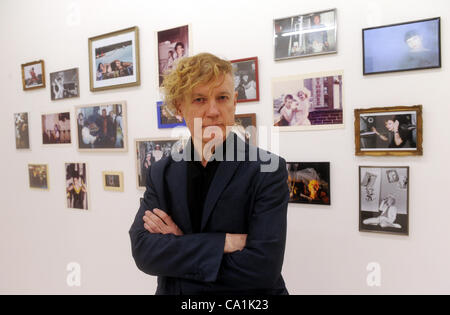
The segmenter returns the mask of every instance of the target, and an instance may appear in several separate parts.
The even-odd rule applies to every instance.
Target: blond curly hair
[[[233,74],[233,68],[230,62],[222,59],[210,53],[201,53],[194,56],[182,58],[177,64],[177,65],[172,71],[165,75],[162,86],[162,90],[164,95],[164,102],[169,108],[171,110],[175,111],[178,103],[182,101],[194,88],[200,84],[205,84],[217,80],[220,76],[228,74]]]

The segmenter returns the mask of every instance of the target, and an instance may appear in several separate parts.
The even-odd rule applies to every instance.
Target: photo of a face
[[[85,163],[65,163],[66,197],[67,207],[71,209],[87,210],[89,209],[88,202],[88,195],[87,172],[87,167]]]
[[[18,113],[14,115],[15,131],[16,149],[30,149],[29,132],[28,113]]]
[[[79,86],[78,69],[77,68],[58,72],[50,73],[51,97],[52,100],[60,100],[69,98],[78,97],[79,95]]]
[[[234,80],[235,90],[238,96],[238,102],[242,102],[259,101],[259,90],[258,67],[258,60],[256,56],[252,58],[243,59],[231,61],[234,71]]]
[[[48,175],[48,166],[46,165],[32,164],[28,165],[29,176],[29,180],[30,188],[35,189],[49,190]]]
[[[42,124],[42,139],[44,145],[53,144],[71,144],[71,133],[70,116],[70,112],[62,112],[64,113],[46,114],[41,116]]]

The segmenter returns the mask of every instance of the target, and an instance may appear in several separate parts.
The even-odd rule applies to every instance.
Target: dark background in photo
[[[50,114],[42,115],[42,130],[43,144],[71,144],[70,112],[66,112],[64,113]]]
[[[15,124],[15,131],[16,149],[30,149],[29,134],[28,113],[16,113],[18,114],[14,114]]]
[[[50,82],[51,100],[57,100],[76,97],[79,97],[79,81],[78,68],[73,69],[51,73],[50,74]]]
[[[234,79],[235,89],[238,93],[238,102],[259,101],[259,89],[258,66],[258,61],[257,57],[244,59],[231,61],[232,65],[234,69]]]
[[[299,203],[325,205],[331,205],[330,186],[330,162],[287,162],[288,182],[290,194],[290,203]]]
[[[105,185],[109,187],[121,188],[120,187],[120,176],[118,175],[105,175]]]
[[[29,180],[30,186],[31,188],[42,189],[48,189],[48,181],[47,166],[45,165],[30,165],[28,166],[29,174]]]

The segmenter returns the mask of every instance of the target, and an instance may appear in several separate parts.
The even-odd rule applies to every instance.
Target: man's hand
[[[145,229],[151,233],[168,234],[173,234],[177,236],[183,235],[183,233],[171,218],[171,217],[161,210],[156,208],[152,211],[147,210],[143,218],[144,224]]]
[[[225,242],[224,253],[226,254],[234,252],[243,250],[246,244],[247,234],[231,234],[227,233],[226,235]]]

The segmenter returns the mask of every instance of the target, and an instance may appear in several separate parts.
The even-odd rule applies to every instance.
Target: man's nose
[[[215,99],[213,98],[211,98],[208,103],[208,106],[206,114],[209,117],[217,117],[220,113],[218,109],[218,105]]]

